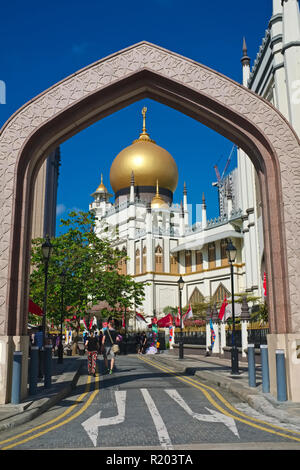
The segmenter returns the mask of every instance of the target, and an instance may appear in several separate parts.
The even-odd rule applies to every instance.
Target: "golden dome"
[[[104,184],[103,183],[103,175],[101,172],[101,182],[96,191],[96,192],[100,192],[107,193],[107,190]]]
[[[146,131],[145,124],[145,114],[147,109],[144,107],[142,112],[144,119],[143,126],[143,130],[138,139],[134,140],[132,144],[121,151],[114,160],[111,166],[110,173],[110,183],[115,193],[121,189],[129,187],[132,172],[134,172],[135,186],[150,186],[155,187],[157,178],[159,181],[160,187],[169,190],[173,193],[177,187],[178,177],[178,170],[175,161],[169,152],[156,144],[149,136]]]
[[[160,209],[164,208],[166,209],[169,207],[167,203],[163,200],[159,194],[159,190],[158,181],[157,179],[156,186],[156,194],[153,198],[151,202],[151,208],[154,209]]]

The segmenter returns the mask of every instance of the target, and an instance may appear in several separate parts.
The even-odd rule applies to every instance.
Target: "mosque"
[[[90,207],[97,217],[96,232],[100,238],[108,235],[107,228],[116,250],[124,253],[124,257],[119,266],[120,272],[131,276],[137,281],[146,283],[144,303],[140,311],[147,318],[151,318],[155,313],[160,319],[166,306],[178,307],[178,280],[181,275],[185,283],[182,295],[182,305],[194,304],[211,297],[214,302],[222,302],[225,296],[231,297],[231,284],[230,267],[226,252],[227,240],[231,239],[237,250],[236,260],[233,266],[235,293],[243,292],[247,289],[245,273],[245,253],[242,212],[239,206],[237,168],[225,179],[219,199],[221,208],[219,217],[213,220],[207,220],[205,197],[202,195],[201,222],[189,225],[189,208],[187,187],[184,183],[182,203],[174,203],[173,197],[178,181],[178,171],[176,162],[172,155],[152,139],[146,129],[146,117],[147,107],[142,109],[143,127],[139,137],[117,155],[110,168],[110,182],[115,198],[113,203],[101,176],[101,184],[92,195],[94,199]],[[256,296],[259,292],[258,287],[250,289]]]

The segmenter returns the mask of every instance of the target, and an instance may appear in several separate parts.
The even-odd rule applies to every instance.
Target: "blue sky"
[[[243,36],[245,35],[252,66],[272,13],[272,0],[231,1],[217,0],[210,1],[152,0],[147,2],[135,1],[59,1],[45,2],[12,0],[11,2],[2,2],[0,31],[1,49],[0,79],[6,83],[6,104],[0,104],[0,127],[22,105],[58,81],[93,62],[119,50],[143,40],[151,42],[197,61],[228,76],[237,82],[241,82],[242,76],[241,61]],[[196,204],[200,204],[203,190],[206,197],[209,218],[217,216],[217,191],[211,184],[216,179],[214,166],[217,162],[221,173],[232,148],[232,143],[194,120],[172,109],[150,100],[143,100],[106,118],[83,131],[61,145],[62,164],[60,170],[58,197],[59,218],[65,215],[64,211],[74,208],[87,210],[91,199],[90,195],[98,186],[102,171],[106,187],[110,190],[109,173],[110,165],[117,154],[138,136],[142,126],[141,110],[144,105],[148,107],[147,129],[154,140],[173,155],[179,169],[179,182],[173,201],[179,203],[182,197],[183,183],[187,182],[188,202],[192,204],[193,212],[192,221],[196,220]],[[233,157],[228,171],[234,167],[236,161]]]

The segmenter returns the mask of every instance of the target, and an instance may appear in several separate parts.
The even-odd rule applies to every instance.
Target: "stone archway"
[[[268,292],[271,334],[288,350],[286,335],[300,335],[300,291],[297,284],[300,277],[300,239],[298,235],[300,226],[300,144],[293,130],[282,115],[270,104],[241,85],[218,73],[200,64],[147,42],[142,42],[103,59],[79,71],[55,85],[30,101],[14,114],[3,127],[0,134],[0,282],[0,364],[2,381],[0,385],[0,402],[6,402],[9,385],[9,373],[13,346],[24,349],[28,291],[29,256],[33,183],[39,168],[46,156],[59,144],[94,122],[144,97],[148,97],[175,108],[199,121],[233,141],[249,155],[257,171],[262,193],[265,245],[265,257],[268,276]],[[294,379],[289,375],[289,384]],[[293,386],[289,385],[290,394]]]

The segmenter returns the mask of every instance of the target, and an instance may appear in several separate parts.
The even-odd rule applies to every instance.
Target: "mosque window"
[[[227,240],[226,239],[222,239],[221,242],[221,265],[224,266],[228,266],[228,259],[226,251],[227,244]]]
[[[216,266],[216,252],[215,243],[213,242],[208,244],[208,259],[209,269],[215,268]]]
[[[196,305],[194,304],[198,304],[204,301],[204,297],[197,287],[196,287],[193,292],[189,299],[189,304]]]
[[[185,251],[185,263],[186,273],[191,273],[192,271],[192,254],[190,250],[186,250],[188,251]]]
[[[158,245],[155,251],[155,272],[163,272],[163,251],[160,245]]]
[[[116,252],[120,255],[121,253],[122,257],[118,262],[118,266],[117,267],[119,274],[127,274],[127,259],[126,261],[127,253],[126,248],[123,248],[121,252],[120,251],[117,247]]]
[[[214,303],[222,303],[225,297],[225,295],[227,299],[231,297],[231,294],[225,287],[221,282],[213,295],[212,299]]]
[[[135,274],[140,274],[140,250],[138,249],[136,249],[135,258]]]
[[[142,271],[144,274],[147,270],[147,250],[145,245],[143,248],[142,266]]]
[[[177,255],[170,254],[170,272],[176,274],[178,274],[178,259]]]
[[[196,251],[196,271],[202,271],[203,269],[203,255],[201,251]]]

